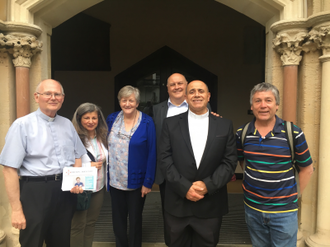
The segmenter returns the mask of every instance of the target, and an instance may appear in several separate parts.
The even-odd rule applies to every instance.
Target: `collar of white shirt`
[[[52,118],[43,113],[40,109],[39,107],[37,111],[38,116],[45,120],[45,121],[52,122],[54,121],[57,115],[57,113],[54,118]]]
[[[209,114],[209,110],[206,110],[208,111],[204,114],[198,115],[194,113],[189,109],[189,112],[188,113],[190,118],[193,119],[203,119],[208,118]]]
[[[185,99],[179,106],[174,105],[170,100],[170,97],[168,100],[168,105],[167,116],[165,117],[169,117],[173,116],[178,115],[187,111],[188,109],[188,105]]]

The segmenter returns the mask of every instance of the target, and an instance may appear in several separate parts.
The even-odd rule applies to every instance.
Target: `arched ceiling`
[[[33,11],[36,15],[50,24],[53,28],[57,26],[73,16],[78,13],[96,4],[105,1],[103,0],[57,0],[55,1],[51,0],[41,1],[39,0],[40,4],[39,9]],[[261,24],[265,26],[268,21],[275,16],[279,18],[281,10],[284,8],[286,0],[213,0],[225,5],[247,16]]]
[[[280,11],[283,9],[285,5],[284,5],[283,1],[275,0],[214,0],[229,7],[247,16],[261,24],[265,26],[268,21],[275,16],[280,16]]]

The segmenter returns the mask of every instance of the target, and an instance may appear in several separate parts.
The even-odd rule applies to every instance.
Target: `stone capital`
[[[5,48],[0,48],[0,67],[1,65],[4,66],[6,65],[6,60],[8,56],[7,49]]]
[[[304,42],[308,36],[307,30],[302,28],[298,28],[296,29],[284,30],[277,33],[274,39],[273,40],[273,48],[280,54],[281,54],[282,65],[284,66],[291,65],[299,65],[300,62],[302,58],[301,54],[300,56],[302,49],[303,51],[302,46]]]
[[[329,22],[322,25],[320,25],[313,28],[309,33],[309,39],[315,43],[318,48],[322,50],[323,54],[323,56],[330,56],[330,24]]]
[[[4,35],[3,33],[0,33],[0,48],[3,52],[5,48],[7,52],[13,56],[13,63],[15,67],[31,67],[31,58],[38,52],[42,51],[42,44],[35,36],[31,35],[15,33],[11,34]]]

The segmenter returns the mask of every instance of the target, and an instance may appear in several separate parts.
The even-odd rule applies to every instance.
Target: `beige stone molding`
[[[306,29],[302,28],[296,28],[298,29],[294,29],[282,31],[278,32],[273,40],[273,47],[277,52],[281,54],[281,58],[282,64],[283,66],[292,65],[299,65],[300,62],[302,58],[301,53],[302,49],[302,45],[308,36],[308,33]]]
[[[34,36],[30,35],[18,34],[19,33],[5,35],[2,33],[0,33],[0,48],[4,49],[3,48],[7,49],[8,53],[12,54],[14,58],[13,60],[12,60],[15,67],[28,67],[28,69],[31,65],[31,59],[33,55],[42,50],[42,42],[41,42]]]
[[[325,25],[323,24],[330,21],[330,11],[325,11],[323,12],[322,12],[312,15],[307,19],[306,23],[308,27],[315,27],[319,25]]]
[[[35,25],[26,23],[14,22],[5,22],[1,20],[0,21],[0,32],[2,32],[8,34],[15,32],[28,35],[32,35],[38,37],[41,35],[42,31],[43,30],[39,27]]]
[[[13,240],[13,245],[11,246],[16,247],[21,247],[21,246],[19,242],[19,236],[20,230],[17,229],[13,227],[11,228],[11,232],[14,236],[16,235],[14,242]]]
[[[5,232],[2,230],[0,230],[0,246],[6,246],[6,239],[5,241],[6,236]]]

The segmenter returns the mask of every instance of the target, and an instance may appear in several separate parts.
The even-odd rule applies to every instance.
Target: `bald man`
[[[70,240],[71,221],[76,205],[76,197],[73,193],[81,192],[77,185],[71,192],[61,190],[63,168],[70,166],[81,166],[81,156],[85,154],[86,150],[72,124],[68,119],[57,115],[57,111],[61,108],[64,100],[64,91],[62,85],[57,81],[48,79],[39,83],[34,94],[34,99],[39,106],[38,110],[16,120],[9,129],[5,141],[5,145],[0,156],[0,163],[3,167],[6,189],[12,210],[12,226],[20,230],[20,243],[22,247],[42,247],[45,240],[47,247],[70,247]]]
[[[234,172],[237,163],[235,140],[231,121],[212,115],[207,107],[210,97],[207,85],[201,81],[193,81],[188,84],[186,98],[189,108],[187,112],[165,119],[163,125],[161,136],[158,143],[158,163],[166,181],[165,196],[165,224],[169,237],[169,247],[200,247],[217,246],[222,218],[228,211],[227,189],[226,185],[230,180]]]
[[[187,85],[188,84],[186,79],[183,75],[178,73],[174,73],[168,78],[167,83],[167,88],[169,96],[168,100],[162,102],[154,106],[153,107],[153,119],[155,124],[157,141],[158,143],[160,138],[162,127],[163,122],[165,118],[177,115],[184,112],[188,111],[188,105],[185,99],[185,93]],[[157,164],[155,180],[155,183],[159,185],[160,192],[163,212],[164,214],[165,187],[166,183],[158,165]],[[164,225],[164,239],[167,246],[169,245],[169,237]]]

